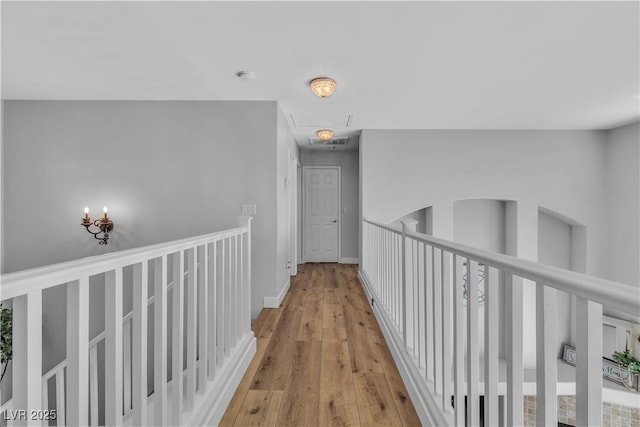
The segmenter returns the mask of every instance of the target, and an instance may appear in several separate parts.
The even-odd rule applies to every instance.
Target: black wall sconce
[[[89,208],[87,207],[84,208],[84,213],[83,222],[80,224],[85,227],[87,231],[93,235],[95,239],[99,240],[99,245],[105,245],[108,243],[109,233],[113,230],[114,226],[113,222],[107,217],[108,209],[106,206],[102,209],[104,213],[102,218],[92,221],[89,215]],[[93,226],[97,228],[97,231],[93,231],[89,228]]]

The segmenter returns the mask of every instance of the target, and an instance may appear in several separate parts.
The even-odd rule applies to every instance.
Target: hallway
[[[348,425],[355,426],[390,425],[420,426],[419,420],[357,277],[357,266],[338,264],[304,264],[299,266],[297,276],[292,278],[291,287],[279,309],[264,309],[252,325],[257,339],[257,352],[222,419],[221,426],[319,426]]]

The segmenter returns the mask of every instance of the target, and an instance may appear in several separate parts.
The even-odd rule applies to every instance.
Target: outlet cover
[[[256,205],[254,204],[243,204],[242,207],[242,214],[245,215],[255,215],[256,213]]]

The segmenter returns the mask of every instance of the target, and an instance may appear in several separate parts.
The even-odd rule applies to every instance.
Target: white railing
[[[603,305],[634,316],[640,314],[640,300],[637,288],[474,248],[407,230],[363,220],[363,254],[360,276],[398,365],[418,407],[422,408],[423,422],[433,425],[480,426],[481,401],[484,426],[504,425],[515,426],[523,425],[523,390],[525,379],[533,381],[537,404],[537,426],[557,425],[558,344],[556,340],[556,291],[564,291],[576,297],[576,335],[577,363],[575,378],[577,425],[602,425],[602,321]],[[532,378],[524,378],[523,359],[523,339],[535,339],[523,336],[523,280],[536,282],[536,368]],[[480,270],[484,307],[480,309],[478,283],[467,279],[478,276]],[[501,338],[500,312],[504,313],[504,334]],[[504,359],[499,354],[500,342],[504,344]],[[501,286],[505,290],[501,304]]]
[[[13,398],[2,406],[2,416],[8,425],[41,424],[39,418],[53,418],[57,425],[194,425],[215,422],[220,418],[243,372],[255,351],[255,338],[250,328],[251,250],[250,217],[239,217],[240,227],[212,234],[2,275],[2,301],[13,299]],[[66,359],[42,375],[42,290],[66,283],[67,296]],[[90,277],[101,277],[105,286],[105,330],[89,341],[89,297]],[[133,310],[123,316],[123,285],[132,280]],[[149,322],[153,322],[152,348],[147,348]],[[103,342],[104,363],[101,367],[98,362],[99,345]],[[148,358],[153,360],[153,375],[147,375]],[[149,394],[147,385],[152,376],[153,392]],[[180,372],[181,381],[174,381],[174,372]],[[50,405],[51,389],[56,405]],[[103,379],[99,380],[99,369],[104,370]],[[168,371],[169,352],[173,363]],[[167,312],[170,299],[173,312]],[[153,316],[148,315],[152,306]]]

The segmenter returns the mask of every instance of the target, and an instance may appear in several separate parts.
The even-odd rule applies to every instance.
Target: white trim
[[[358,264],[360,263],[359,258],[340,258],[339,261],[340,264]]]
[[[225,365],[231,365],[234,369],[227,369],[219,370],[216,378],[213,383],[208,386],[209,392],[199,403],[194,409],[192,416],[187,419],[185,425],[218,425],[222,418],[249,365],[257,350],[256,339],[253,332],[248,332],[245,336],[237,345],[235,350],[226,361]]]
[[[289,275],[293,276],[297,275],[298,254],[298,234],[298,187],[299,183],[297,177],[297,168],[300,161],[293,154],[289,146],[288,180],[289,184],[288,189],[289,219],[289,238],[290,242],[289,251]]]
[[[289,289],[290,285],[290,280],[288,279],[277,297],[264,297],[263,304],[264,308],[279,308],[281,303],[286,295]]]
[[[342,233],[341,231],[342,227],[342,208],[341,204],[342,198],[342,166],[302,166],[302,178],[303,182],[302,187],[303,188],[302,195],[302,221],[303,225],[302,230],[302,257],[304,261],[308,257],[306,256],[304,235],[306,230],[306,195],[307,187],[305,171],[311,169],[333,169],[337,170],[338,181],[337,202],[337,217],[338,225],[337,230],[338,234],[337,243],[337,252],[336,263],[341,259]]]
[[[370,287],[370,283],[365,273],[359,270],[358,276],[365,292],[369,303],[380,327],[398,369],[422,424],[439,426],[452,425],[452,420],[446,420],[440,412],[438,403],[434,399],[435,394],[424,385],[424,381],[420,381],[422,374],[416,369],[411,357],[404,348],[400,338],[394,331],[394,326],[383,311],[378,308],[378,305],[371,303],[373,296]]]

